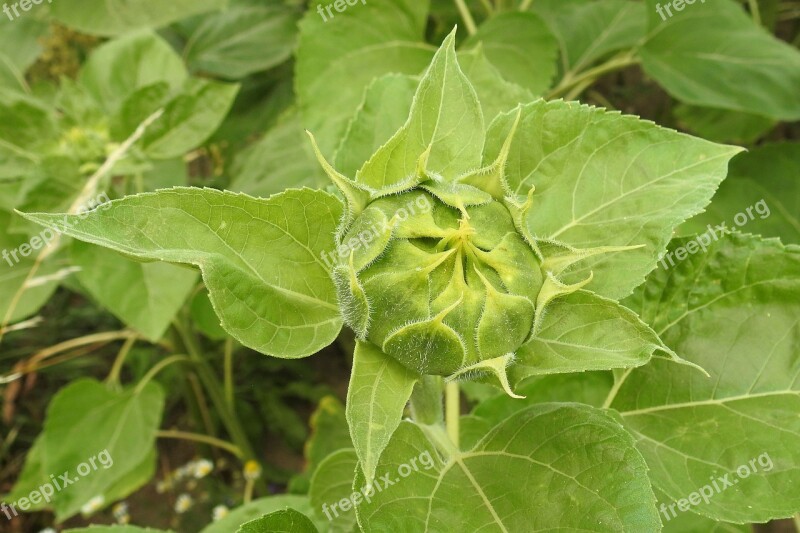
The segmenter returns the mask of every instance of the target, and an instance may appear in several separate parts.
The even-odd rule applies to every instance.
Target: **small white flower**
[[[229,514],[229,510],[227,506],[223,505],[217,505],[212,509],[213,521],[217,521],[225,517]]]
[[[57,533],[56,530],[50,527],[43,529],[38,533]]]
[[[184,493],[179,495],[176,501],[175,506],[175,511],[179,514],[183,513],[190,509],[194,502],[192,498],[189,494]]]
[[[104,496],[99,495],[90,499],[87,503],[82,506],[81,510],[81,514],[85,517],[89,516],[100,510],[105,502]]]
[[[196,479],[201,479],[203,478],[213,471],[214,465],[210,460],[206,459],[200,459],[194,463],[194,472],[193,474]]]

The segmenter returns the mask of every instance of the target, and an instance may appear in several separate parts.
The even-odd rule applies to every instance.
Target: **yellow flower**
[[[262,469],[259,463],[254,460],[248,460],[244,467],[244,478],[249,481],[253,481],[259,479],[262,474]]]

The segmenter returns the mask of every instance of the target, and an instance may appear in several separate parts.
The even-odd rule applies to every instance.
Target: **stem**
[[[34,354],[22,368],[9,375],[4,376],[0,376],[0,384],[16,380],[26,374],[34,372],[49,365],[42,365],[41,361],[76,348],[97,343],[107,343],[115,340],[126,339],[133,337],[137,337],[137,334],[129,330],[117,331],[98,333],[68,340],[46,348]]]
[[[114,362],[111,370],[106,380],[107,383],[119,386],[120,384],[120,375],[121,369],[127,356],[137,339],[137,336],[130,336],[123,344]]]
[[[459,447],[459,428],[460,406],[460,392],[458,383],[454,380],[446,384],[445,389],[446,423],[447,434],[458,450]]]
[[[616,396],[622,385],[633,370],[633,368],[629,368],[624,370],[624,372],[618,376],[616,375],[614,376],[615,380],[614,384],[602,406],[603,409],[608,409],[613,402]]]
[[[185,361],[190,361],[190,358],[185,355],[181,354],[171,356],[164,359],[150,369],[148,372],[137,385],[135,389],[135,394],[139,394],[150,381],[164,368],[174,363]]]
[[[410,407],[411,415],[415,422],[428,425],[439,424],[443,422],[442,396],[443,390],[442,377],[429,375],[421,377],[423,378],[415,384],[410,401]]]
[[[194,397],[198,412],[205,428],[206,434],[213,436],[217,435],[216,425],[213,422],[210,411],[203,392],[203,389],[195,373],[193,372],[187,374],[187,380]]]
[[[798,532],[800,532],[800,512],[793,517],[794,524]]]
[[[244,494],[243,497],[243,503],[248,505],[252,499],[253,489],[255,481],[254,479],[247,479],[246,481]]]
[[[581,91],[593,83],[600,77],[608,73],[620,70],[632,65],[638,64],[639,59],[633,55],[633,51],[629,51],[610,59],[604,63],[586,71],[576,77],[570,73],[565,74],[561,81],[545,98],[550,99],[557,98],[570,92],[577,87],[582,86]]]
[[[748,4],[753,20],[756,25],[761,25],[761,19],[759,7],[758,0],[748,0]]]
[[[474,35],[477,31],[477,27],[473,18],[471,14],[464,1],[465,0],[454,0],[469,35]]]
[[[236,445],[220,439],[206,435],[198,434],[176,430],[158,430],[155,435],[159,438],[167,438],[187,440],[211,445],[228,451],[240,458],[242,457],[242,452]]]
[[[233,351],[234,341],[232,337],[228,337],[225,342],[224,351],[224,380],[225,396],[229,406],[232,411],[234,410],[234,398],[233,375]]]
[[[522,11],[527,11],[531,5],[532,4],[532,0],[523,0],[520,5],[519,10]]]
[[[181,318],[174,322],[174,326],[192,360],[195,364],[198,377],[206,390],[213,405],[220,417],[232,441],[239,447],[245,460],[255,460],[255,454],[239,420],[229,407],[225,400],[224,393],[215,373],[203,356],[193,336]],[[268,489],[262,478],[257,481],[259,490],[266,494]]]

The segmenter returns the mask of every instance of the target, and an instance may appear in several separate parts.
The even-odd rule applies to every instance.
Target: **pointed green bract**
[[[375,469],[382,453],[400,422],[408,399],[419,376],[401,365],[372,344],[359,341],[354,352],[354,363],[348,390],[346,410],[351,436],[368,484],[372,484],[375,474]]]
[[[79,216],[28,214],[27,218],[59,229],[68,235],[139,258],[195,265],[200,268],[213,305],[226,331],[245,345],[262,352],[280,357],[301,357],[309,355],[330,344],[341,329],[341,318],[329,269],[323,259],[323,253],[330,255],[335,249],[333,235],[342,213],[341,202],[328,193],[308,189],[287,191],[267,199],[257,199],[245,195],[198,188],[175,188],[128,197],[114,202],[105,208]]]
[[[454,45],[455,31],[446,38],[420,83],[414,98],[408,120],[400,130],[364,164],[357,174],[356,180],[375,189],[406,181],[416,175],[417,165],[420,156],[426,149],[431,148],[425,169],[449,180],[462,173],[478,166],[485,133],[482,112],[475,91],[458,65]]]
[[[644,365],[662,345],[657,335],[631,311],[618,303],[584,290],[578,291],[556,300],[546,307],[539,326],[531,340],[519,349],[516,363],[511,370],[511,381],[515,384],[530,376],[536,375],[616,368],[626,368]]]

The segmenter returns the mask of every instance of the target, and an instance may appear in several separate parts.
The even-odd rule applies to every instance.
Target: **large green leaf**
[[[289,508],[283,510],[275,511],[269,514],[244,524],[238,529],[238,533],[317,533],[318,530],[312,521],[303,514],[293,509]]]
[[[167,159],[180,156],[198,146],[210,137],[222,122],[229,110],[239,89],[238,85],[226,84],[204,80],[189,80],[180,93],[165,106],[163,115],[148,128],[142,139],[142,144],[145,152],[148,156],[159,159]]]
[[[642,3],[625,0],[604,0],[600,2],[589,0],[537,0],[531,3],[530,9],[544,20],[555,35],[560,49],[562,74],[583,71],[597,61],[616,51],[631,48],[645,35],[647,23],[645,7]]]
[[[112,391],[98,381],[83,379],[72,383],[60,391],[51,402],[38,446],[39,454],[32,454],[20,478],[25,481],[7,498],[14,500],[25,497],[37,480],[42,484],[52,481],[47,475],[52,473],[61,486],[52,497],[50,505],[60,521],[78,513],[84,504],[99,496],[106,505],[112,502],[111,497],[119,498],[138,488],[136,471],[148,468],[147,459],[153,460],[152,452],[164,404],[164,395],[160,387],[151,383],[140,390]],[[68,483],[62,473],[73,482]],[[119,483],[126,479],[125,486]]]
[[[75,241],[72,246],[71,254],[72,264],[80,269],[77,274],[78,280],[94,299],[126,323],[155,343],[161,338],[197,282],[197,273],[191,270],[166,263],[144,263],[130,260],[111,250]]]
[[[365,531],[467,531],[530,532],[564,530],[599,531],[656,531],[660,525],[643,458],[635,448],[633,439],[619,424],[599,410],[579,404],[539,404],[514,414],[489,432],[471,451],[455,453],[447,460],[439,460],[436,450],[420,428],[409,422],[401,423],[377,470],[383,479],[382,490],[356,507],[359,523]],[[410,467],[410,463],[427,453],[434,458],[431,469]],[[359,471],[353,487],[362,487],[365,478]]]
[[[241,194],[194,188],[174,188],[128,197],[115,201],[106,209],[89,213],[84,219],[69,217],[65,233],[85,241],[102,245],[138,258],[196,265],[201,270],[213,304],[226,330],[243,344],[267,354],[290,358],[310,355],[333,341],[342,325],[334,287],[320,254],[334,250],[334,232],[342,212],[340,201],[324,191],[290,190],[267,199],[257,199]],[[50,226],[62,223],[63,215],[27,214],[28,219]]]
[[[225,12],[207,16],[190,37],[183,52],[185,58],[191,70],[208,73],[231,79],[238,79],[259,71],[266,70],[283,62],[291,55],[295,42],[297,16],[295,11],[279,5],[235,5]]]
[[[475,90],[478,96],[485,121],[489,122],[502,112],[515,108],[518,104],[531,102],[535,99],[531,91],[515,83],[505,80],[498,69],[488,60],[481,44],[467,51],[459,51],[458,55],[459,65]]]
[[[516,412],[534,404],[553,402],[573,402],[582,403],[596,407],[601,407],[613,384],[611,372],[586,372],[538,376],[526,381],[516,388],[516,392],[525,398],[514,398],[504,394],[500,394],[479,403],[472,412],[474,416],[489,421],[491,427],[498,424]]]
[[[368,484],[372,483],[377,465],[381,455],[399,424],[415,383],[419,376],[396,361],[371,343],[358,341],[354,353],[354,361],[348,391],[346,409],[347,419],[353,443],[358,454]]]
[[[428,65],[436,48],[425,43],[423,38],[428,12],[428,0],[371,0],[365,4],[360,2],[326,21],[317,12],[317,4],[323,8],[331,3],[326,0],[314,0],[300,25],[300,37],[297,51],[296,86],[305,128],[314,133],[324,154],[330,157],[344,133],[348,121],[355,112],[361,100],[363,90],[374,78],[387,73],[420,74]]]
[[[358,456],[353,448],[339,450],[331,454],[322,461],[312,478],[309,493],[310,502],[318,518],[330,520],[330,533],[348,533],[357,529],[355,512],[352,508],[345,510],[339,505],[333,508],[333,505],[345,500],[350,499],[353,493],[353,482],[356,470],[359,463]]]
[[[661,515],[664,533],[752,533],[754,529],[750,524],[741,525],[718,521],[689,512],[676,512],[674,516],[668,507],[661,507],[662,502],[665,506],[672,503],[664,494],[657,490],[654,491],[659,502],[659,511]]]
[[[732,111],[724,109],[694,106],[685,104],[680,104],[674,107],[674,113],[683,128],[686,128],[707,140],[744,145],[753,143],[774,128],[776,124],[775,120],[755,114]]]
[[[192,15],[223,8],[227,0],[174,0],[167,2],[160,0],[64,0],[55,2],[51,6],[53,16],[60,22],[86,33],[107,36],[117,35],[143,28],[157,28]]]
[[[422,154],[430,148],[424,169],[450,180],[479,166],[485,131],[482,113],[476,92],[458,65],[455,49],[455,31],[450,34],[437,52],[416,91],[408,119],[398,132],[367,161],[356,175],[356,180],[376,189],[412,180],[418,171]]]
[[[651,480],[673,501],[688,499],[692,493],[703,490],[711,496],[689,506],[692,511],[712,518],[736,523],[765,521],[772,518],[792,516],[800,507],[800,383],[800,249],[784,247],[777,241],[735,234],[712,243],[706,253],[699,252],[668,269],[659,269],[628,301],[661,336],[665,343],[686,359],[708,370],[710,379],[689,368],[660,361],[622,375],[624,380],[609,405],[622,415],[626,427],[634,434],[651,470]],[[675,239],[672,249],[686,245],[687,239]]]
[[[345,176],[354,177],[363,164],[382,146],[388,141],[407,120],[415,91],[419,83],[419,79],[413,76],[390,73],[377,78],[365,89],[364,98],[355,114],[349,122],[348,127],[336,152],[335,168]]]
[[[15,73],[15,77],[22,75],[36,60],[42,50],[40,40],[47,34],[49,27],[46,21],[34,16],[27,15],[10,21],[5,18],[0,18],[0,48],[3,52],[0,61],[6,68]],[[17,79],[24,79],[23,76]],[[0,65],[0,70],[4,66]]]
[[[800,244],[800,158],[800,143],[780,143],[760,146],[736,157],[731,164],[730,175],[723,183],[706,211],[690,220],[679,229],[683,235],[708,232],[708,224],[713,228],[725,222],[728,229],[738,228],[749,233],[759,234],[765,237],[780,237],[784,243]]]
[[[557,241],[580,249],[607,246],[643,246],[633,250],[595,255],[581,261],[561,279],[570,283],[585,280],[593,270],[595,279],[585,288],[614,299],[629,294],[654,267],[677,225],[703,209],[724,177],[728,160],[742,149],[715,144],[675,132],[633,117],[573,103],[539,101],[522,107],[520,119],[510,150],[506,171],[512,191],[523,196],[534,186],[533,206],[527,217],[528,228],[536,240]],[[516,120],[516,112],[500,115],[489,128],[484,165],[495,160],[508,133]]]
[[[526,88],[535,94],[539,94],[549,87],[553,77],[556,73],[556,61],[558,50],[556,39],[541,18],[532,13],[509,12],[499,14],[490,18],[479,27],[477,32],[464,43],[465,48],[469,48],[481,43],[486,56],[506,80]]]
[[[201,531],[201,533],[230,533],[237,530],[239,526],[247,522],[273,512],[290,508],[302,513],[307,516],[313,516],[313,512],[307,496],[281,494],[261,498],[232,510],[227,516],[210,524]],[[315,524],[320,530],[324,530],[324,522],[316,519]]]
[[[509,380],[514,384],[534,375],[634,367],[647,363],[656,350],[663,349],[662,344],[657,335],[631,311],[618,303],[586,291],[578,291],[550,302],[532,339],[518,350],[516,359],[509,369]]]
[[[45,245],[47,239],[52,238],[53,233],[47,230],[29,239],[26,235],[12,235],[6,231],[13,217],[10,213],[0,210],[0,244],[0,323],[6,319],[12,324],[37,312],[48,300],[58,286],[59,270],[70,267],[59,255],[50,256],[42,265],[32,277],[31,272],[35,264],[36,258]],[[9,315],[9,309],[17,294],[25,286],[26,288]]]
[[[138,90],[159,83],[166,83],[169,91],[178,91],[187,78],[186,70],[180,58],[162,38],[150,32],[141,32],[110,41],[94,51],[81,70],[79,81],[100,104],[110,113],[114,113],[127,98]]]
[[[259,140],[238,154],[231,171],[233,177],[232,190],[256,196],[266,197],[292,187],[309,187],[313,188],[329,183],[314,155],[308,137],[303,130],[300,118],[296,111],[291,110]]]
[[[780,120],[800,120],[800,51],[776,38],[754,23],[735,0],[719,0],[683,5],[682,11],[673,11],[669,18],[658,0],[648,0],[649,28],[647,40],[640,52],[644,70],[677,99],[690,104],[748,112]],[[663,16],[658,14],[657,7],[662,11]]]

